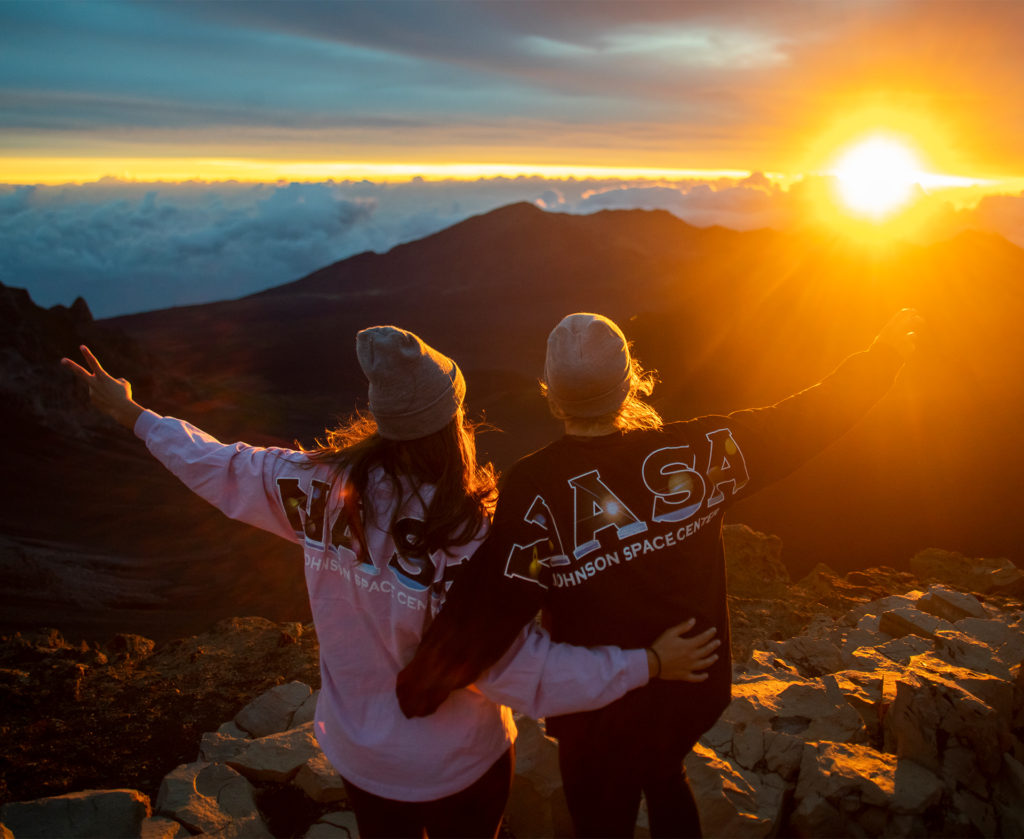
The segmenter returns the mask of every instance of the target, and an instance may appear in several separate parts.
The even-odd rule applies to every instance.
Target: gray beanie
[[[381,436],[388,439],[409,440],[426,436],[442,429],[453,419],[464,400],[466,388],[463,375],[454,361],[431,347],[414,334],[393,326],[375,326],[360,331],[355,338],[358,360],[369,381],[369,408],[375,419]]]
[[[544,377],[549,396],[564,413],[572,417],[590,418],[612,413],[622,405],[629,393],[632,369],[630,354],[625,336],[615,323],[602,315],[587,313],[575,313],[567,316],[553,329],[548,338]]]

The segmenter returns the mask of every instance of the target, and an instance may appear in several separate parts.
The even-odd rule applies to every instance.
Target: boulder
[[[813,677],[835,672],[844,668],[844,660],[840,649],[830,641],[825,639],[817,639],[805,636],[798,636],[781,642],[768,642],[769,651],[794,665],[799,674],[805,677]]]
[[[794,780],[797,774],[802,758],[804,740],[796,736],[782,732],[777,732],[769,729],[764,732],[764,756],[765,766],[769,772],[774,773],[787,782]]]
[[[876,599],[856,607],[848,612],[842,619],[843,623],[850,626],[856,626],[877,632],[877,623],[873,624],[869,623],[862,624],[863,619],[868,616],[878,617],[886,612],[902,608],[913,608],[920,597],[923,593],[919,591],[914,591],[901,595],[891,595]]]
[[[317,702],[321,691],[317,689],[310,694],[303,702],[295,712],[291,720],[290,727],[294,728],[314,721]]]
[[[893,638],[901,638],[907,635],[915,635],[930,641],[934,640],[936,630],[941,629],[953,630],[953,626],[950,622],[914,608],[901,607],[883,612],[880,616],[879,625],[879,631]]]
[[[821,795],[811,792],[799,801],[789,819],[789,826],[791,835],[800,839],[823,839],[827,837],[844,837],[850,835],[847,831],[847,821],[839,811]]]
[[[733,734],[731,754],[734,760],[745,769],[752,770],[765,757],[765,729],[755,723],[751,723],[736,727]]]
[[[312,693],[312,688],[301,682],[294,681],[283,685],[276,686],[250,702],[235,716],[234,721],[240,728],[257,738],[287,730],[291,724],[294,715]]]
[[[339,811],[325,814],[308,830],[302,839],[359,839],[359,833],[354,813],[350,811]]]
[[[88,790],[23,802],[7,803],[0,810],[0,821],[19,839],[52,839],[57,836],[63,839],[92,839],[97,836],[112,839],[120,837],[139,837],[143,822],[151,815],[150,798],[139,791],[130,789]]]
[[[874,647],[875,652],[887,658],[898,665],[906,666],[914,656],[924,653],[932,649],[933,642],[921,636],[908,634],[902,637],[893,638]]]
[[[197,761],[202,762],[225,762],[239,753],[249,741],[248,738],[233,737],[215,732],[205,732],[202,736]]]
[[[1008,559],[968,558],[958,552],[930,548],[916,554],[910,561],[911,569],[920,579],[941,583],[959,590],[984,594],[1001,589],[1012,589],[1024,580],[1024,574]]]
[[[347,793],[341,776],[321,751],[308,759],[291,782],[297,787],[303,790],[308,797],[315,802],[323,804],[347,801]]]
[[[733,700],[722,715],[722,720],[737,725],[756,724],[762,728],[769,728],[813,740],[818,739],[842,741],[853,739],[864,729],[860,716],[845,700],[835,681],[827,677],[819,681],[773,679],[769,678],[737,683],[733,688]]]
[[[313,757],[320,751],[313,734],[313,723],[308,723],[303,726],[249,741],[237,755],[227,760],[227,764],[252,781],[285,783],[290,780]]]
[[[894,779],[894,792],[889,806],[897,813],[912,814],[920,814],[939,802],[943,796],[944,786],[942,779],[928,769],[908,759],[904,759],[897,762]]]
[[[1008,665],[994,656],[991,647],[962,632],[938,629],[934,643],[934,649],[937,656],[953,665],[977,672],[997,676],[1002,679],[1009,680],[1010,672]]]
[[[907,670],[897,681],[896,697],[884,719],[884,740],[886,749],[902,758],[911,759],[941,776],[943,772],[941,746],[950,735],[973,750],[978,767],[987,777],[996,777],[1002,764],[1003,743],[1008,741],[1009,710],[1012,700],[1012,685],[997,678],[951,665],[932,655],[926,654],[913,658]]]
[[[235,739],[250,739],[252,735],[240,728],[235,724],[234,719],[221,724],[218,728],[216,733]]]
[[[219,831],[230,828],[232,824],[243,820],[252,824],[254,832],[258,831],[257,822],[262,823],[262,819],[256,806],[254,790],[251,784],[237,772],[223,764],[198,762],[179,766],[164,778],[159,789],[156,805],[156,813],[175,819],[183,824],[192,832],[215,834]]]
[[[810,742],[805,745],[795,797],[798,802],[813,794],[827,801],[849,801],[886,808],[895,793],[895,778],[897,759],[894,755],[882,753],[866,745],[829,742]]]
[[[142,824],[139,839],[189,839],[192,835],[185,826],[176,820],[161,816],[154,816],[144,820]]]
[[[699,810],[703,834],[710,836],[747,837],[768,837],[778,829],[784,798],[784,784],[780,778],[771,783],[755,773],[745,771],[737,764],[698,743],[686,758],[685,767]]]
[[[984,619],[988,617],[985,607],[973,595],[956,591],[945,586],[933,585],[926,592],[917,602],[916,606],[920,610],[953,623],[966,618]]]

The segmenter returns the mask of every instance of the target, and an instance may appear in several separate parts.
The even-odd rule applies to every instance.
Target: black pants
[[[632,747],[617,748],[602,739],[559,736],[559,760],[566,800],[576,836],[585,839],[601,837],[633,837],[642,792],[647,802],[651,837],[670,839],[688,839],[702,836],[698,810],[683,767],[682,756],[672,759],[662,755],[638,754]]]
[[[461,839],[481,839],[497,835],[512,783],[515,751],[510,748],[483,776],[466,789],[441,799],[422,802],[408,802],[382,798],[359,788],[348,780],[344,781],[357,822],[360,835],[363,839],[412,839],[454,837]]]

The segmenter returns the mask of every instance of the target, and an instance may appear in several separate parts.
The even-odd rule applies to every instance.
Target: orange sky
[[[1024,4],[980,1],[931,3],[834,2],[822,3],[457,3],[224,3],[72,4],[17,0],[0,5],[0,121],[0,181],[10,183],[86,182],[108,174],[137,180],[315,180],[329,178],[475,177],[501,175],[671,177],[700,172],[767,172],[790,178],[827,169],[840,148],[864,133],[881,129],[908,137],[928,172],[1003,183],[1024,176],[1019,143],[1024,127],[1024,74],[1019,71],[1024,39]]]

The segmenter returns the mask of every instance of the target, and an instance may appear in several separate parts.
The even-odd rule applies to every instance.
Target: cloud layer
[[[761,228],[794,229],[805,216],[806,194],[814,185],[801,181],[786,190],[758,174],[744,180],[694,181],[661,184],[621,181],[546,180],[531,178],[377,184],[372,182],[263,184],[218,183],[140,184],[109,179],[80,186],[0,186],[0,283],[27,288],[39,305],[69,304],[82,295],[98,317],[238,297],[297,279],[334,261],[367,250],[383,252],[400,243],[427,236],[468,217],[514,202],[527,200],[553,212],[589,213],[605,209],[664,209],[697,226],[719,225],[741,230]],[[997,232],[1024,248],[1024,194],[986,197],[973,209],[957,211],[940,203],[934,207],[943,237],[969,227]]]

